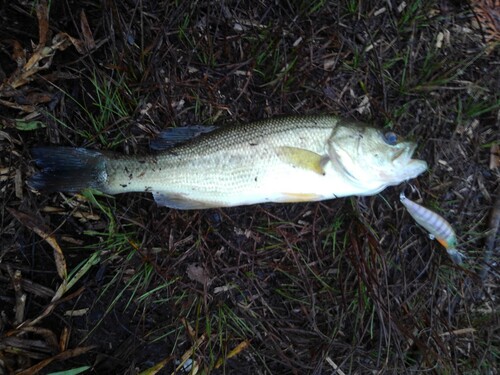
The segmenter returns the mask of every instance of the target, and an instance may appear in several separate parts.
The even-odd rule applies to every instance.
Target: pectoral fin
[[[328,160],[328,156],[323,156],[311,151],[304,149],[292,147],[283,146],[278,148],[278,156],[284,161],[298,168],[309,170],[313,171],[321,175],[325,174],[324,170],[324,166]]]

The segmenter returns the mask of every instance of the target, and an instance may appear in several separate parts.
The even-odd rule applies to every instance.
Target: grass
[[[79,121],[91,126],[86,127],[76,126],[74,118],[66,122],[49,112],[45,112],[45,116],[62,132],[65,130],[79,135],[83,140],[87,144],[93,145],[98,144],[106,149],[115,149],[118,145],[122,145],[128,138],[124,133],[127,123],[137,104],[133,99],[133,94],[124,82],[123,76],[117,83],[112,77],[100,73],[98,74],[94,72],[92,78],[88,78],[89,83],[92,87],[91,91],[86,91],[87,96],[83,99],[73,96],[62,87],[56,86],[54,87],[78,109],[77,116]]]
[[[66,257],[74,287],[39,326],[58,334],[70,326],[68,348],[97,344],[96,350],[43,369],[51,372],[93,364],[92,373],[153,373],[159,368],[170,374],[187,357],[204,373],[314,374],[334,372],[333,363],[345,373],[495,373],[500,348],[495,340],[497,279],[493,274],[481,285],[474,272],[480,265],[491,202],[498,173],[488,169],[490,147],[494,144],[500,100],[495,83],[497,50],[487,54],[475,32],[461,33],[459,27],[469,27],[470,10],[453,5],[447,12],[431,1],[409,2],[404,9],[390,8],[387,2],[342,1],[339,6],[323,1],[286,3],[262,2],[253,4],[153,3],[144,0],[131,10],[126,3],[101,8],[51,3],[51,27],[79,37],[78,19],[81,8],[85,10],[99,48],[83,57],[70,50],[56,54],[51,71],[71,72],[77,79],[43,77],[29,83],[22,93],[41,92],[52,98],[55,104],[35,103],[40,112],[33,119],[47,125],[20,132],[3,119],[23,117],[10,108],[1,114],[5,144],[0,147],[2,214],[0,281],[6,319],[0,326],[0,343],[13,332],[12,319],[16,299],[7,267],[21,269],[24,279],[50,288],[58,282],[54,273],[39,272],[54,269],[50,249],[4,209],[8,206],[31,212],[53,228]],[[233,209],[183,212],[156,207],[149,194],[130,194],[111,198],[88,191],[77,209],[95,214],[96,220],[81,220],[72,214],[75,202],[55,194],[35,196],[15,180],[31,173],[28,150],[35,143],[53,143],[100,148],[133,154],[148,153],[146,140],[167,125],[243,121],[294,113],[333,113],[383,125],[418,142],[418,155],[429,162],[430,172],[411,182],[428,205],[447,217],[454,226],[469,257],[463,269],[453,266],[444,251],[413,223],[397,202],[401,187],[386,190],[377,196],[292,205],[260,205]],[[26,291],[29,302],[26,319],[37,317],[51,301]],[[12,368],[22,365],[25,351],[15,354],[0,350],[0,359]],[[35,23],[19,6],[7,6],[5,11],[12,20]],[[19,29],[0,27],[0,34],[24,41],[25,36]],[[439,31],[450,30],[450,44],[435,47]],[[358,111],[363,95],[369,98],[368,112]],[[0,63],[8,71],[10,54],[1,54]],[[68,311],[87,311],[83,316],[64,315]],[[132,47],[125,36],[134,34],[137,41]],[[49,213],[48,207],[65,211],[64,215]],[[202,271],[197,276],[187,270],[193,266]],[[63,95],[58,102],[52,96],[56,90]],[[438,162],[444,159],[452,173]]]
[[[124,138],[121,129],[121,124],[126,125],[126,122],[135,108],[136,104],[134,101],[130,102],[134,95],[124,83],[122,78],[117,82],[107,77],[103,78],[98,78],[95,74],[90,81],[93,87],[94,94],[91,98],[93,102],[91,111],[83,107],[86,112],[92,126],[93,132],[82,135],[88,139],[94,141],[98,139],[101,144],[107,148],[114,148],[124,142]],[[109,127],[118,130],[118,136],[115,135],[112,142],[109,141],[110,135],[108,131]]]

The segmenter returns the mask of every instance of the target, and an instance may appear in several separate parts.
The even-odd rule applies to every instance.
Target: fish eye
[[[393,146],[397,144],[398,143],[398,139],[399,137],[393,132],[388,132],[384,134],[384,139],[387,144]]]

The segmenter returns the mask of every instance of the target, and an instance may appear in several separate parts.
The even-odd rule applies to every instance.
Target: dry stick
[[[500,245],[499,237],[500,215],[500,184],[495,193],[496,197],[495,203],[492,208],[489,225],[489,232],[484,256],[483,265],[480,275],[481,279],[483,283],[489,271],[492,267],[491,262],[492,262],[492,258],[497,259],[499,251]]]
[[[20,270],[12,271],[9,267],[9,273],[12,280],[13,285],[15,293],[15,298],[16,302],[15,307],[15,325],[22,323],[24,320],[25,315],[26,299],[27,297],[23,290],[21,283],[22,283],[22,275]]]

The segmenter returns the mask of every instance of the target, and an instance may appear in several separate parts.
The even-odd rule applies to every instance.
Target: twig
[[[26,295],[23,291],[22,285],[22,275],[20,270],[16,270],[14,273],[9,266],[8,270],[12,280],[13,286],[15,293],[15,325],[22,323],[24,321],[25,313],[26,299]]]
[[[496,191],[496,198],[494,206],[492,207],[490,219],[489,224],[489,232],[484,256],[483,265],[480,275],[481,279],[483,283],[491,268],[491,264],[493,256],[496,260],[497,259],[500,246],[499,236],[500,216],[500,184]]]

